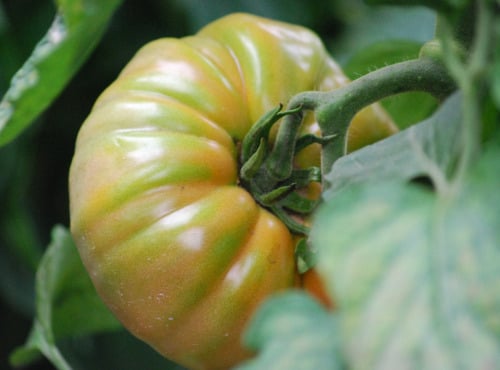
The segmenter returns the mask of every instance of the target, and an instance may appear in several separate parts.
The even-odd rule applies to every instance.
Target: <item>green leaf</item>
[[[93,49],[101,37],[114,11],[122,0],[99,1],[95,0],[59,0],[58,5],[58,11],[52,24],[47,33],[36,46],[31,55],[25,63],[13,77],[9,88],[0,103],[0,146],[5,144],[12,140],[34,120],[59,94]]]
[[[346,26],[342,33],[334,39],[332,45],[328,45],[333,56],[343,65],[358,53],[374,44],[390,40],[397,42],[400,40],[417,42],[421,44],[430,40],[434,37],[434,29],[436,21],[436,14],[431,10],[421,7],[415,7],[411,8],[405,7],[381,6],[360,6],[359,1],[350,1],[344,0]]]
[[[434,112],[438,105],[437,100],[429,94],[422,92],[410,92],[392,96],[384,99],[381,102],[382,105],[390,115],[400,129],[404,129],[429,117]]]
[[[252,320],[244,338],[244,342],[249,348],[260,351],[257,357],[235,368],[239,370],[259,370],[263,369],[284,370],[322,369],[336,370],[341,368],[339,353],[340,344],[336,321],[326,310],[310,297],[302,292],[288,292],[271,298],[262,305]]]
[[[26,344],[11,355],[11,363],[15,366],[26,365],[35,359],[38,351],[42,352],[58,369],[69,369],[70,367],[61,354],[56,345],[57,340],[64,337],[114,330],[121,327],[96,294],[89,277],[82,264],[76,248],[69,232],[61,226],[55,226],[52,233],[52,241],[44,255],[38,269],[36,277],[36,314],[31,332]]]
[[[412,184],[401,181],[356,185],[337,195],[321,208],[311,231],[311,239],[319,254],[317,268],[338,305],[346,359],[350,369],[357,370],[428,369],[455,370],[496,369],[500,363],[500,252],[500,147],[497,140],[496,146],[488,151],[473,171],[455,191],[444,194],[434,193]]]
[[[325,191],[323,195],[324,199],[330,199],[337,193],[355,184],[367,182],[375,182],[388,179],[400,179],[407,180],[427,175],[437,187],[445,187],[449,174],[453,168],[458,152],[457,142],[461,126],[461,97],[460,93],[454,93],[429,119],[410,127],[386,139],[361,149],[341,158],[335,162],[330,173],[325,176]]]
[[[355,79],[372,71],[390,64],[393,64],[407,60],[414,59],[418,57],[422,43],[414,40],[382,40],[374,43],[358,51],[343,65],[343,69],[348,78]]]

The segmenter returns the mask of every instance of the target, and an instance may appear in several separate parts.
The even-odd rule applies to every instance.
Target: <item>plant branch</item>
[[[423,91],[433,95],[441,101],[455,89],[454,81],[449,77],[443,64],[437,59],[424,56],[418,59],[391,65],[372,72],[339,89],[327,92],[309,91],[298,94],[291,99],[286,110],[282,112],[280,107],[269,112],[256,124],[250,135],[244,141],[242,147],[242,170],[241,177],[242,183],[262,205],[272,209],[295,232],[305,234],[307,229],[288,215],[288,203],[296,190],[305,187],[311,182],[321,181],[321,173],[328,173],[334,161],[346,153],[346,140],[348,128],[355,114],[365,107],[386,97],[400,93],[412,91]],[[316,173],[314,168],[309,169],[305,178],[294,170],[293,162],[297,146],[302,146],[309,142],[322,142],[322,169]],[[321,130],[321,138],[300,140],[298,133],[301,126],[305,110],[313,110]],[[270,151],[262,141],[267,142],[270,127],[282,117],[276,138]],[[304,201],[304,210],[312,207]]]
[[[452,183],[455,188],[462,183],[463,177],[476,160],[480,150],[481,130],[482,132],[481,102],[485,85],[485,77],[488,73],[489,63],[491,59],[491,53],[495,46],[494,17],[494,5],[487,0],[477,0],[475,30],[469,54],[463,62],[453,47],[454,40],[450,25],[443,20],[442,34],[444,57],[444,63],[448,67],[450,74],[456,81],[459,88],[463,93],[462,120],[461,153]]]
[[[326,143],[322,152],[322,172],[327,174],[336,159],[345,154],[347,133],[350,122],[356,113],[366,106],[389,96],[410,91],[422,91],[430,93],[441,101],[455,89],[454,81],[449,77],[445,68],[439,61],[429,58],[419,58],[419,59],[393,64],[370,73],[341,88],[328,92],[307,92],[294,96],[289,105],[289,109],[301,106],[305,109],[314,110],[323,136],[330,136],[335,138]],[[292,145],[290,136],[295,137],[300,121],[298,116],[286,116],[281,126],[277,142],[281,146],[277,146],[272,151]],[[278,173],[283,170],[283,162],[271,162],[270,165],[279,164],[280,167],[274,168],[268,166],[270,171]],[[281,135],[284,130],[288,136]],[[279,142],[279,138],[283,138],[283,142]],[[291,162],[285,166],[291,166]],[[278,157],[273,152],[273,156]]]

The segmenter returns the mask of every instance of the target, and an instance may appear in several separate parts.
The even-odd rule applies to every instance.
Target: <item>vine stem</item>
[[[474,37],[468,58],[463,62],[453,47],[454,40],[452,30],[446,19],[439,20],[444,26],[441,30],[443,42],[444,62],[463,94],[462,115],[462,135],[460,144],[462,148],[456,171],[452,180],[452,186],[455,190],[463,181],[464,177],[479,155],[481,144],[481,100],[484,90],[484,78],[488,70],[489,56],[495,45],[495,39],[493,22],[494,18],[494,12],[488,0],[477,0],[477,14]]]
[[[299,93],[291,99],[285,111],[281,112],[281,106],[269,113],[271,119],[263,119],[256,129],[243,146],[242,155],[244,185],[254,194],[261,204],[275,211],[291,229],[300,234],[307,234],[307,228],[289,216],[288,211],[307,214],[313,204],[301,199],[303,206],[295,209],[289,205],[297,204],[295,190],[313,182],[320,181],[321,175],[315,175],[315,171],[304,173],[294,172],[294,159],[297,149],[314,142],[321,143],[323,149],[321,155],[321,174],[329,173],[335,161],[346,153],[348,129],[354,116],[362,109],[389,96],[412,91],[422,91],[430,94],[442,101],[458,88],[463,92],[463,119],[456,123],[461,125],[460,155],[456,169],[449,184],[443,175],[440,188],[446,188],[452,194],[476,158],[480,150],[481,128],[481,95],[485,90],[485,75],[488,71],[489,56],[494,46],[494,5],[492,0],[476,0],[477,14],[473,27],[467,28],[455,38],[454,31],[445,17],[437,32],[443,48],[436,53],[429,53],[433,49],[422,50],[420,58],[390,65],[367,74],[340,88],[328,92],[310,91]],[[310,135],[299,137],[299,132],[304,116],[304,111],[313,111],[321,130],[321,139]],[[281,118],[281,122],[272,149],[267,146],[270,127]],[[465,55],[465,43],[470,53]],[[467,31],[474,27],[474,32]],[[319,170],[314,167],[308,170]],[[456,41],[463,42],[459,46]]]
[[[404,92],[415,91],[423,91],[431,94],[441,101],[455,89],[455,84],[440,61],[427,57],[403,62],[387,66],[370,73],[341,88],[327,92],[310,91],[299,94],[293,97],[289,104],[288,109],[301,107],[305,110],[314,110],[323,137],[333,137],[333,139],[324,144],[322,152],[322,173],[328,173],[335,161],[346,153],[346,141],[348,127],[355,114],[365,107],[386,97]],[[286,178],[292,170],[292,158],[285,158],[283,154],[287,148],[293,147],[302,118],[302,112],[285,117],[280,127],[273,150],[269,157],[267,165],[268,171],[278,178]]]

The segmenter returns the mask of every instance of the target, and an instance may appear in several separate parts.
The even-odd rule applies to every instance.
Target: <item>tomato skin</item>
[[[322,280],[319,274],[316,269],[312,268],[301,275],[301,284],[302,288],[312,295],[316,299],[326,308],[329,310],[333,310],[335,308],[335,304],[331,297],[329,296]]]
[[[259,304],[272,293],[299,285],[294,258],[295,239],[280,220],[257,204],[246,190],[238,186],[238,143],[261,115],[300,92],[308,90],[329,90],[348,83],[338,66],[331,60],[317,36],[305,28],[244,14],[232,14],[212,23],[193,36],[180,39],[160,39],[144,46],[124,69],[115,82],[102,93],[79,132],[69,178],[71,230],[83,261],[100,296],[125,327],[165,356],[191,369],[226,369],[250,355],[240,345],[240,336],[249,318]],[[370,106],[358,126],[369,125],[375,116]],[[382,131],[391,131],[391,121],[382,119],[375,124]],[[304,162],[320,160],[314,149]],[[315,121],[310,121],[304,130],[315,132]],[[374,141],[369,135],[362,140]]]

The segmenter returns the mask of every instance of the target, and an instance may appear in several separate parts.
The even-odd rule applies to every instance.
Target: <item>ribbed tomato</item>
[[[211,23],[194,36],[179,39],[167,38],[154,41],[143,47],[125,68],[114,83],[102,93],[80,130],[70,173],[70,202],[71,230],[84,263],[100,296],[127,329],[167,357],[189,368],[200,369],[227,368],[249,355],[241,346],[239,337],[249,318],[261,302],[271,294],[297,285],[293,236],[281,221],[257,203],[238,181],[238,145],[254,122],[267,111],[302,91],[334,89],[348,82],[314,33],[301,27],[245,14],[233,14]],[[390,133],[393,128],[387,117],[375,107],[369,107],[354,121],[352,146],[358,141],[371,142]],[[316,131],[314,120],[309,118],[304,131]]]

